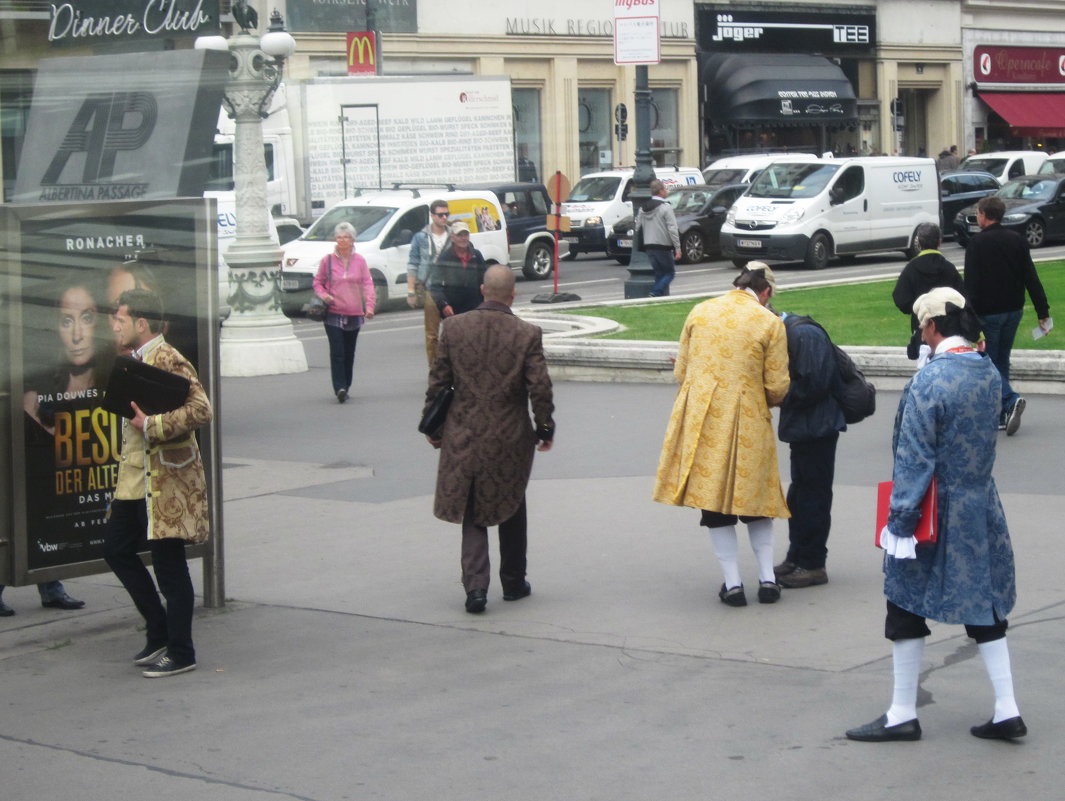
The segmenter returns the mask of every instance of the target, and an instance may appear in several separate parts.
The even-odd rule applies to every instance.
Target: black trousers
[[[184,540],[173,538],[147,540],[147,511],[145,499],[135,500],[113,500],[105,540],[105,560],[129,594],[134,604],[146,622],[148,643],[160,647],[165,645],[171,658],[180,663],[195,663],[195,655],[191,631],[194,606],[194,591],[187,564]],[[147,547],[151,554],[158,590],[138,553]],[[166,602],[165,609],[159,597],[160,591]]]
[[[827,553],[827,545],[831,524],[835,454],[839,435],[837,431],[828,436],[804,442],[790,443],[790,462],[791,482],[787,494],[787,504],[791,514],[789,521],[789,547],[786,560],[808,570],[825,568]]]
[[[526,577],[527,529],[527,508],[524,498],[513,516],[499,524],[500,562],[499,576],[504,592],[522,587]],[[462,538],[461,561],[463,586],[467,592],[477,589],[487,589],[490,582],[490,565],[487,527],[474,524],[468,508],[462,524]]]
[[[887,610],[885,622],[885,637],[891,641],[924,637],[931,634],[924,618],[887,601]],[[979,644],[996,640],[1005,637],[1008,626],[1008,620],[998,620],[996,615],[996,623],[992,625],[965,625],[967,635]]]

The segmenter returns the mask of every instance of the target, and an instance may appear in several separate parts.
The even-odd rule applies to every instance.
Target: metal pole
[[[649,184],[656,177],[653,167],[653,160],[650,148],[650,111],[651,95],[648,79],[648,66],[638,64],[635,68],[635,115],[636,141],[634,183],[630,197],[632,201],[634,222],[640,208],[651,196]],[[624,298],[649,297],[654,283],[653,272],[645,252],[636,248],[635,236],[628,269],[631,277],[624,284]]]

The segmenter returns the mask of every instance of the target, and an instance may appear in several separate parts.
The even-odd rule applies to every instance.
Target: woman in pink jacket
[[[351,223],[339,223],[334,230],[335,251],[322,259],[313,284],[315,293],[329,307],[324,323],[329,346],[333,389],[339,402],[344,403],[347,399],[353,376],[353,365],[358,334],[364,320],[373,319],[375,306],[374,284],[365,259],[354,251],[356,231]]]

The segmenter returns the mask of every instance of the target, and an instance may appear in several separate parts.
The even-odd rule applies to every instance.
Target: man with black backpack
[[[844,385],[837,349],[823,328],[810,318],[786,313],[782,316],[785,326],[789,359],[790,388],[780,408],[778,435],[781,441],[789,443],[790,451],[791,483],[787,493],[787,505],[791,512],[789,523],[789,547],[785,561],[773,568],[778,582],[783,587],[793,589],[825,584],[828,580],[826,569],[827,543],[830,529],[835,455],[839,432],[846,430],[845,414],[841,401]]]

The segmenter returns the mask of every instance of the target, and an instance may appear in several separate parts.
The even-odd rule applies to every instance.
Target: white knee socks
[[[996,723],[1019,715],[1019,710],[1015,701],[1010,659],[1006,638],[1002,637],[996,640],[979,644],[978,648],[982,657],[995,694],[994,714],[992,720]]]
[[[722,569],[725,587],[730,589],[741,585],[738,563],[738,551],[737,538],[735,526],[711,527],[710,532],[713,547]]]
[[[757,560],[760,582],[775,582],[776,580],[773,568],[773,521],[768,517],[747,523],[750,544]]]
[[[916,705],[921,664],[924,647],[924,638],[914,638],[893,641],[893,650],[894,689],[892,703],[887,712],[887,726],[894,726],[917,718]]]
[[[731,588],[741,585],[738,563],[738,545],[736,527],[732,526],[710,528],[712,544],[722,570],[726,587]],[[773,569],[773,521],[767,518],[754,521],[747,524],[749,539],[758,565],[759,581],[776,581]]]

